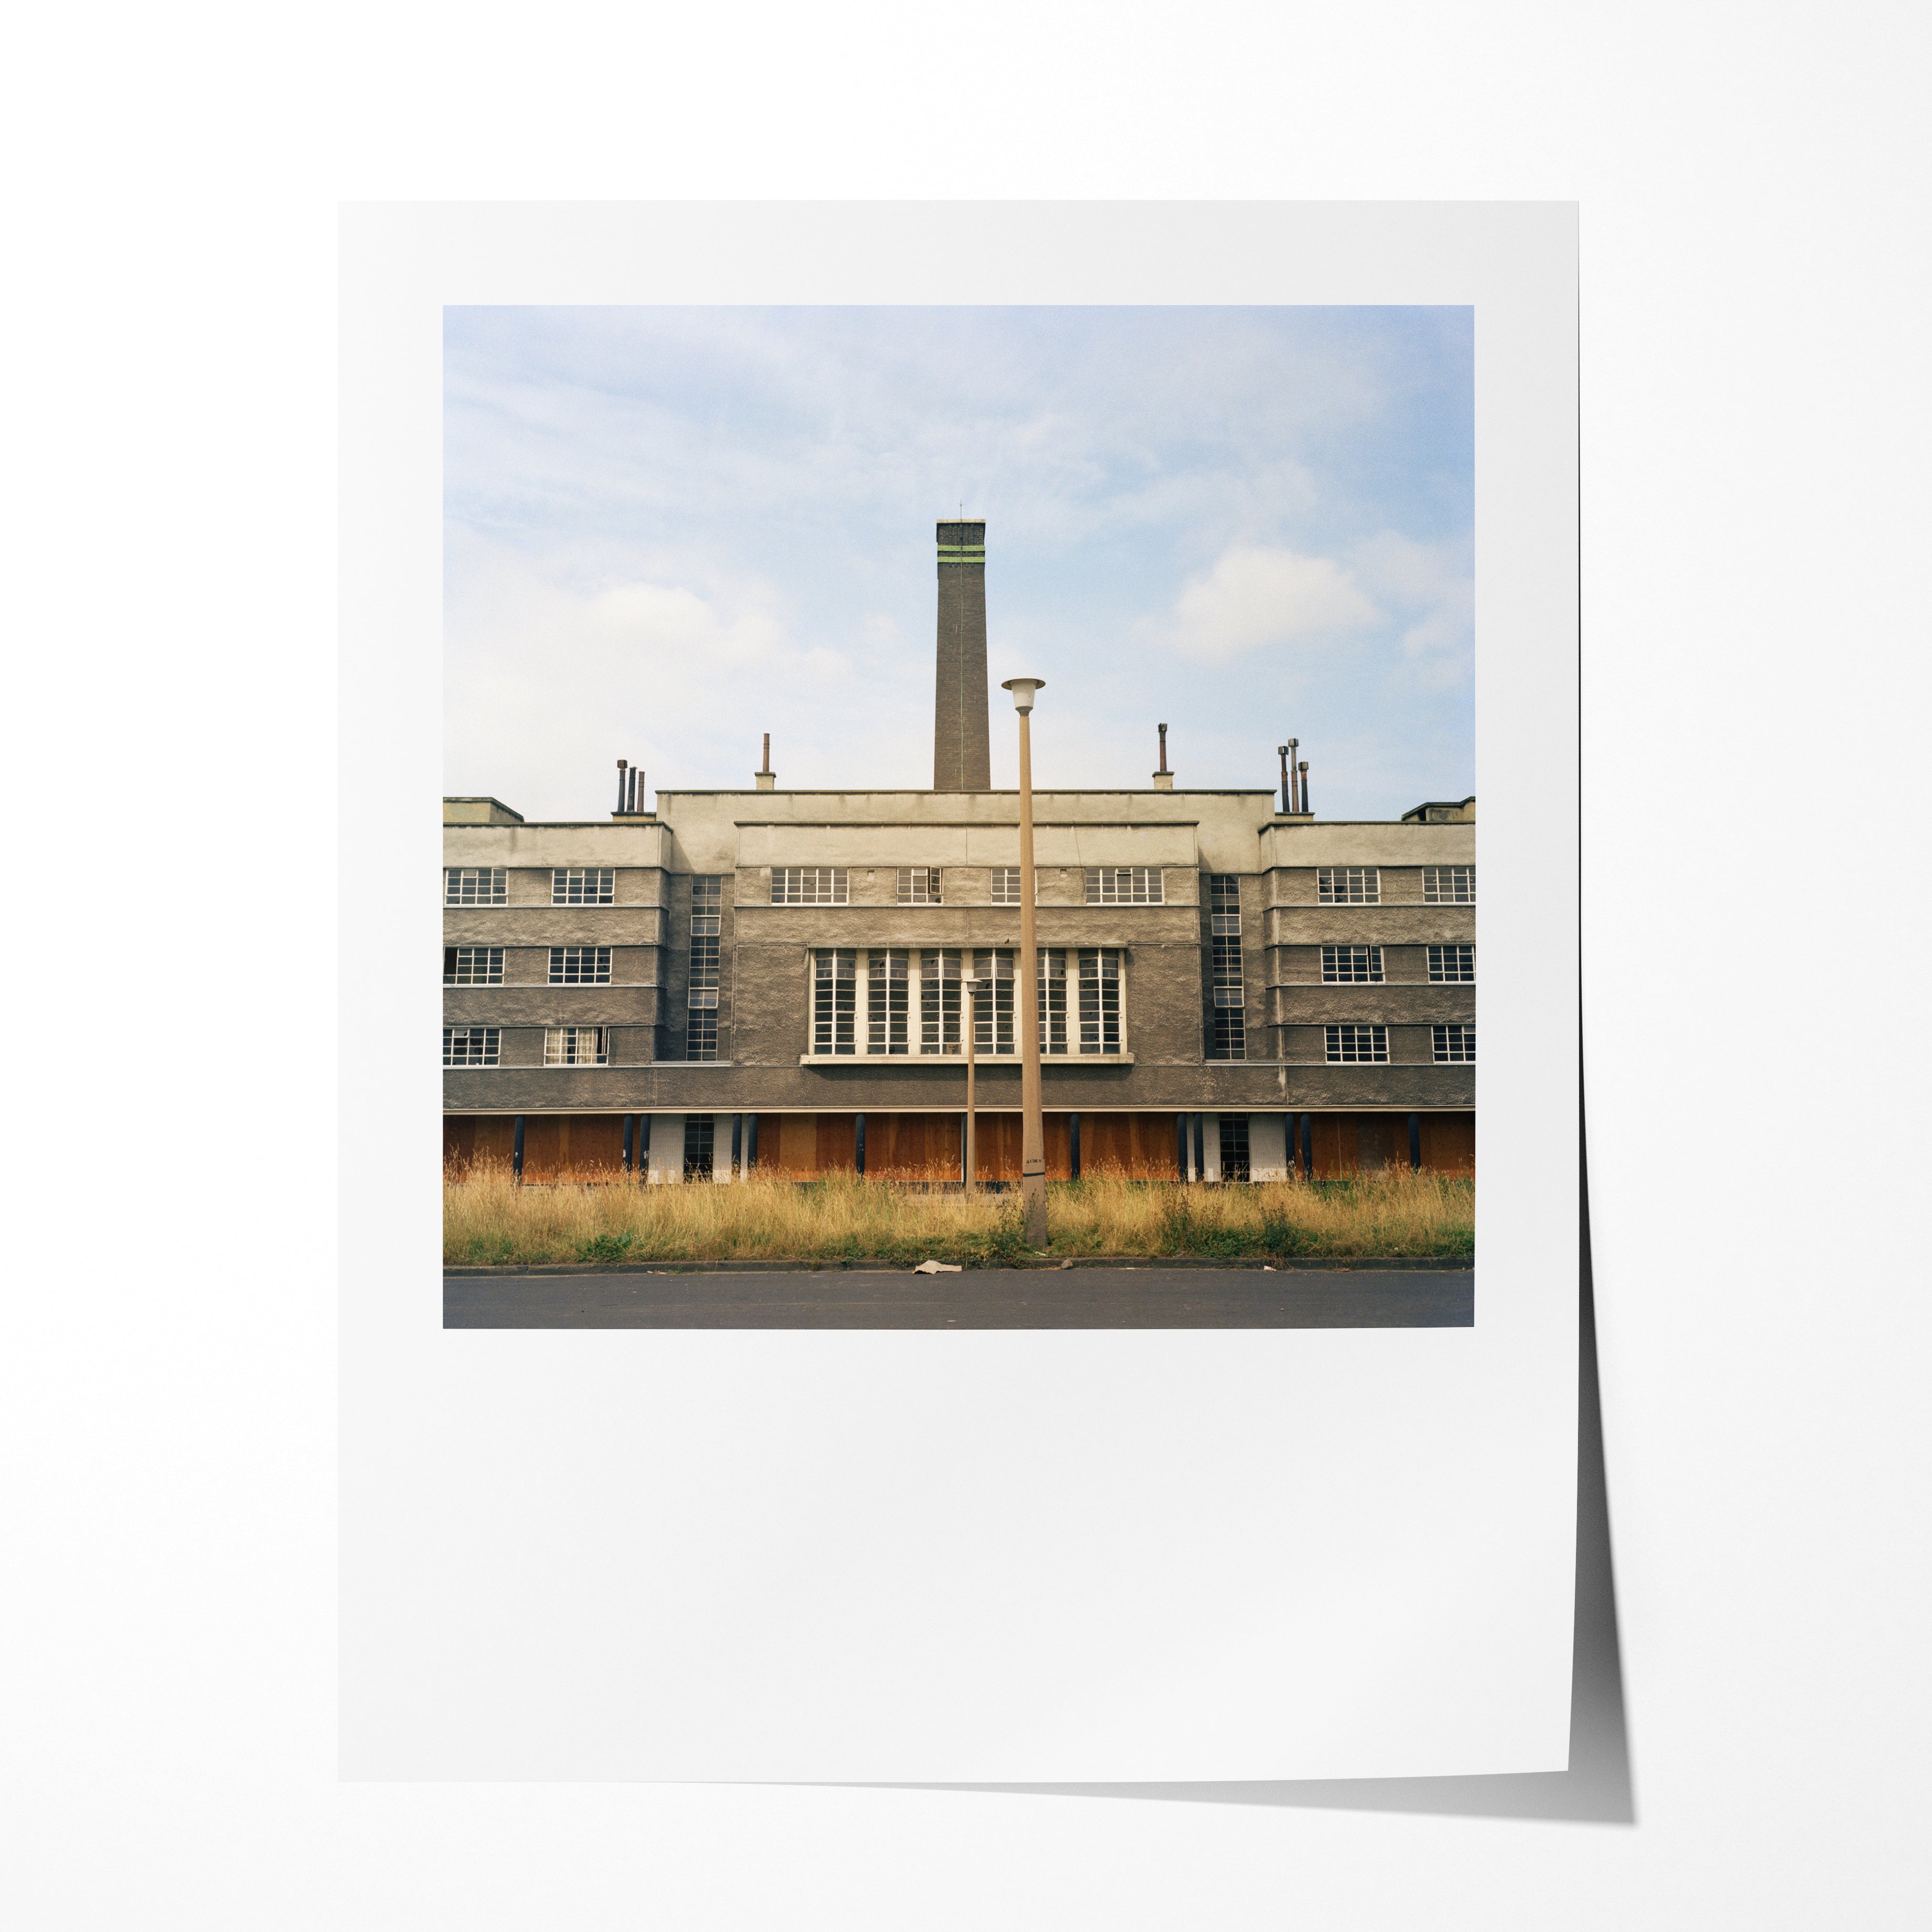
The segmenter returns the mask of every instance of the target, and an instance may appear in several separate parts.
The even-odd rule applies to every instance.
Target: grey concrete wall
[[[449,1021],[503,1027],[503,1066],[447,1072],[447,1104],[454,1111],[956,1111],[963,1100],[963,1069],[919,1057],[800,1066],[808,1047],[808,957],[815,947],[1018,948],[1018,909],[990,904],[990,866],[1017,862],[1017,800],[1012,793],[773,793],[662,794],[656,823],[449,826],[446,862],[510,867],[512,906],[446,910],[446,943],[506,946],[504,986],[445,989]],[[1474,1104],[1474,1070],[1433,1066],[1426,1026],[1474,1018],[1474,987],[1429,987],[1423,945],[1474,940],[1475,908],[1420,904],[1420,866],[1473,862],[1474,826],[1281,822],[1269,791],[1038,794],[1040,943],[1056,947],[1109,946],[1126,952],[1124,1028],[1132,1066],[1048,1061],[1046,1105],[1083,1110],[1463,1108]],[[1209,948],[1202,872],[1241,876],[1247,1061],[1206,1063]],[[691,873],[722,877],[718,1063],[682,1063],[688,1004]],[[854,902],[838,908],[770,906],[771,863],[847,864]],[[1332,1018],[1388,1024],[1397,1064],[1386,1068],[1326,1068],[1318,1028]],[[1167,903],[1153,908],[1084,905],[1086,865],[1159,864]],[[612,1026],[615,1064],[605,1069],[547,1070],[540,1065],[544,1023]],[[1318,946],[1323,940],[1382,944],[1389,983],[1373,987],[1321,987]],[[1317,906],[1314,868],[1326,863],[1380,866],[1383,903],[1368,908]],[[614,982],[608,987],[550,988],[547,950],[551,944],[611,946]],[[619,904],[609,908],[552,906],[551,867],[615,864]],[[899,864],[940,866],[946,904],[899,908],[894,872]],[[982,1064],[985,1105],[1017,1104],[1018,1066]],[[1036,769],[1049,736],[1036,735]]]

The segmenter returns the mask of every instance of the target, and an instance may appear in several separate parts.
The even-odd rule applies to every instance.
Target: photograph
[[[443,1201],[446,1326],[1425,1327],[1473,1323],[1477,1075],[1474,310],[1466,306],[1089,307],[447,307],[444,311]]]

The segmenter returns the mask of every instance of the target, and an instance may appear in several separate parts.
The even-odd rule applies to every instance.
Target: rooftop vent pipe
[[[1158,724],[1159,743],[1159,766],[1152,776],[1156,789],[1171,790],[1173,788],[1173,776],[1168,768],[1166,739],[1168,724],[1164,722]]]
[[[1304,760],[1299,763],[1300,784],[1298,806],[1300,812],[1305,814],[1312,814],[1312,808],[1310,804],[1307,776],[1310,768],[1308,762]]]
[[[626,775],[628,760],[620,757],[616,761],[619,778],[618,799],[615,812],[620,814],[626,812]]]
[[[760,769],[754,775],[757,788],[760,790],[770,790],[775,789],[775,776],[770,765],[770,734],[767,732],[763,734],[763,760]]]

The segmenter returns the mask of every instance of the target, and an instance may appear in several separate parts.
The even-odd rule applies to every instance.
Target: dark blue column
[[[1070,1117],[1070,1178],[1076,1180],[1080,1178],[1082,1168],[1081,1138],[1081,1120],[1079,1114],[1076,1111]]]
[[[513,1132],[512,1166],[513,1179],[520,1180],[523,1172],[525,1136],[525,1117],[520,1114],[514,1117]]]
[[[622,1171],[628,1174],[634,1171],[634,1151],[636,1116],[627,1113],[623,1118],[622,1139]]]
[[[857,1174],[862,1177],[866,1170],[866,1116],[862,1112],[856,1115],[855,1138],[855,1166]]]

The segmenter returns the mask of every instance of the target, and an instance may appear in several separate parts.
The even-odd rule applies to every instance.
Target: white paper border
[[[1417,1775],[1560,1768],[1569,1733],[1577,1256],[1576,213],[1568,205],[750,205],[359,207],[344,215],[342,328],[341,1766],[350,1777],[1114,1780]],[[1482,943],[1478,1322],[1473,1330],[829,1335],[466,1331],[440,1328],[439,1074],[428,1051],[434,984],[400,962],[429,956],[440,790],[441,326],[446,303],[502,302],[1473,303],[1477,309],[1477,698]]]

